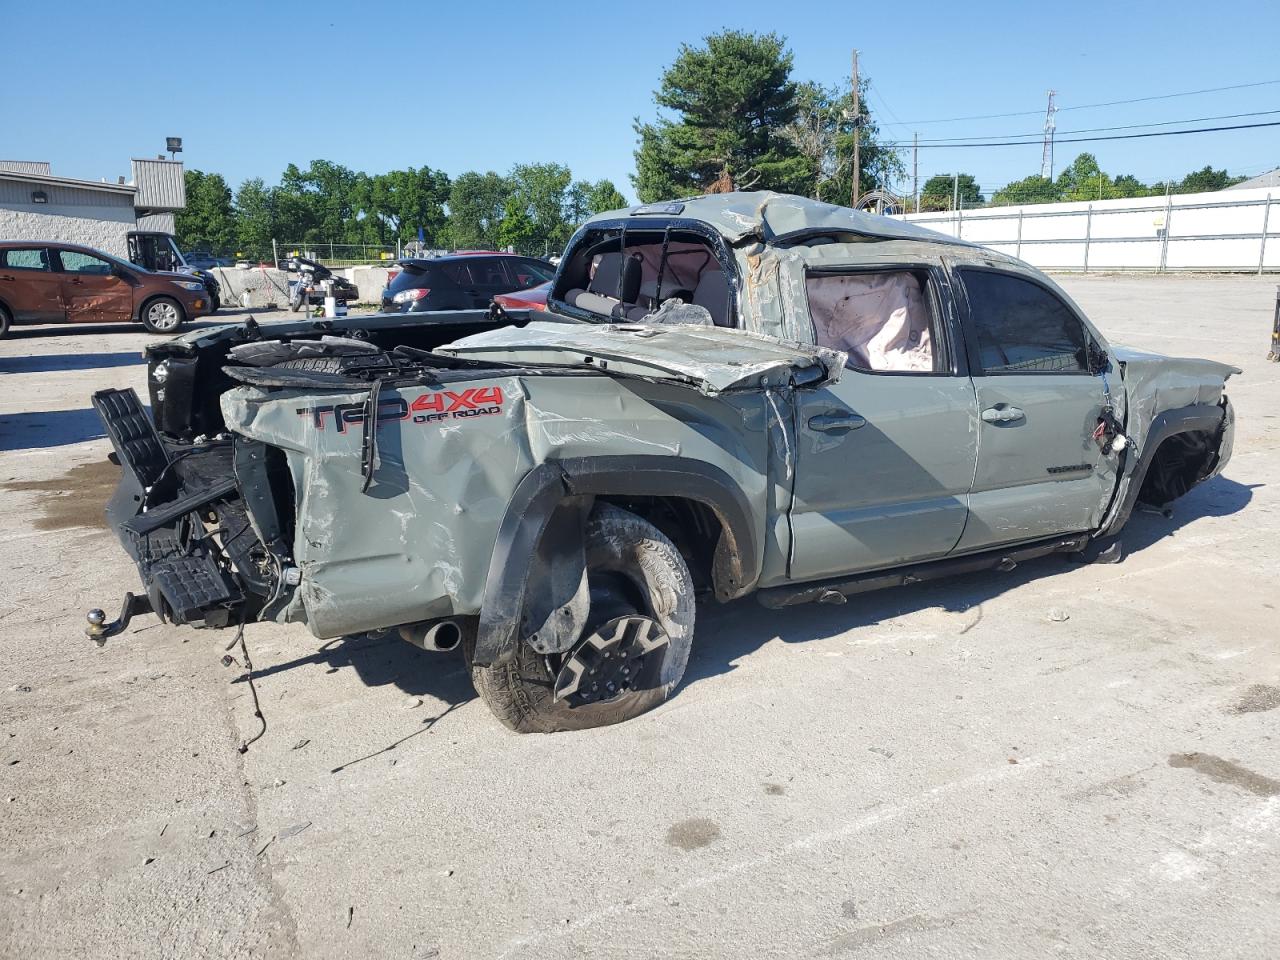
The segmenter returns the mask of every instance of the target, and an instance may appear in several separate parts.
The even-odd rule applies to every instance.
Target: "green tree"
[[[1057,202],[1062,199],[1055,181],[1036,174],[1010,183],[995,192],[991,198],[991,203],[995,206]]]
[[[359,175],[344,166],[323,160],[313,160],[305,171],[290,163],[283,173],[278,191],[277,209],[283,230],[291,235],[280,238],[292,242],[339,243],[360,241],[362,229],[358,221]]]
[[[492,171],[484,173],[469,171],[456,178],[451,185],[449,196],[449,224],[448,241],[456,248],[486,248],[498,246],[498,232],[512,188],[507,179]]]
[[[1200,170],[1187,174],[1173,189],[1173,193],[1188,193],[1205,192],[1222,190],[1248,178],[1241,176],[1231,176],[1225,169],[1216,170],[1211,166],[1207,165]]]
[[[602,179],[593,183],[586,184],[585,197],[585,205],[586,213],[591,216],[608,211],[624,208],[628,206],[628,201],[610,180]]]
[[[1163,191],[1154,190],[1152,186],[1143,183],[1136,177],[1130,174],[1117,175],[1112,182],[1114,195],[1123,198],[1130,198],[1150,196],[1156,193],[1162,193]]]
[[[219,253],[227,252],[234,246],[236,229],[231,190],[221,175],[192,169],[184,173],[187,205],[175,215],[175,227],[180,247],[188,250],[205,249]]]
[[[262,178],[253,178],[243,182],[236,193],[234,202],[236,251],[248,257],[264,260],[270,257],[272,250],[272,240],[277,234],[276,205],[276,188],[267,188]]]
[[[572,176],[568,167],[553,162],[515,165],[507,177],[512,193],[503,216],[522,215],[504,234],[513,236],[518,233],[524,235],[521,241],[510,240],[502,245],[516,245],[524,252],[540,253],[548,249],[561,250],[573,229],[570,195]],[[524,227],[525,218],[531,226]]]
[[[520,252],[532,253],[543,239],[538,225],[530,214],[527,204],[517,195],[513,193],[507,197],[501,218],[494,233],[494,245],[502,249],[510,247]]]
[[[1117,195],[1113,184],[1101,169],[1094,155],[1090,153],[1080,153],[1058,177],[1057,184],[1062,199],[1069,201],[1082,201],[1108,199]]]
[[[789,79],[794,59],[781,36],[729,30],[706,37],[703,46],[682,45],[673,64],[664,71],[654,102],[675,116],[646,123],[636,119],[635,128],[639,142],[635,155],[637,167],[633,181],[642,202],[713,190],[752,189],[793,190],[803,185],[810,166],[793,145],[781,132],[796,116],[796,85]]]
[[[447,214],[445,208],[449,198],[451,183],[446,173],[423,166],[368,176],[361,175],[358,197],[365,232],[369,239],[382,243],[415,240],[420,227],[428,245],[439,245],[447,227]]]
[[[977,206],[984,202],[984,197],[973,175],[966,173],[952,174],[948,173],[934,175],[928,179],[921,190],[920,207],[922,211],[949,210],[953,208],[958,185],[958,195],[961,206],[965,208]]]

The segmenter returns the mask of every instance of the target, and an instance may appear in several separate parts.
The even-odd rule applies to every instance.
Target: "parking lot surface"
[[[0,692],[0,954],[29,957],[783,958],[800,957],[1273,957],[1280,934],[1280,657],[1276,630],[1280,557],[1280,366],[1266,362],[1276,282],[1256,277],[1059,277],[1113,342],[1226,361],[1245,369],[1227,385],[1239,418],[1234,458],[1225,473],[1174,504],[1172,516],[1138,512],[1125,530],[1123,563],[1081,566],[1053,557],[1017,568],[863,596],[846,606],[767,611],[752,600],[701,609],[689,672],[671,702],[633,722],[583,733],[520,737],[503,729],[475,697],[459,657],[424,653],[393,637],[318,642],[302,628],[251,624],[246,633],[268,730],[243,756],[236,747],[259,731],[241,663],[220,663],[231,634],[171,628],[144,617],[100,651],[82,635],[86,608],[114,609],[138,576],[101,519],[116,473],[88,396],[104,386],[146,386],[139,351],[149,338],[131,328],[19,329],[0,343],[0,639],[6,660]]]

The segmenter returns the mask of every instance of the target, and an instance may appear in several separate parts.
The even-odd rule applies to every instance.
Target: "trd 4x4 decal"
[[[415,423],[439,423],[453,419],[464,419],[500,413],[505,398],[500,387],[467,388],[461,392],[445,390],[424,393],[410,403],[402,398],[380,399],[377,419],[378,423],[411,419]],[[330,416],[339,433],[345,433],[348,425],[362,423],[364,406],[361,402],[344,404],[296,408],[298,416],[310,417],[317,430],[325,430],[326,418]]]

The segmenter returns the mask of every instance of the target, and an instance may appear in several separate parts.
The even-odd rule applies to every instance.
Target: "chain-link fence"
[[[305,242],[273,240],[274,254],[276,261],[298,256],[318,262],[329,267],[341,267],[378,264],[387,265],[394,263],[401,255],[401,244],[364,244]]]
[[[382,245],[376,244],[353,244],[318,242],[296,242],[273,240],[275,262],[298,256],[313,260],[331,268],[376,265],[390,266],[403,257],[432,257],[448,255],[458,250],[419,244],[415,241]],[[495,252],[507,252],[540,259],[547,259],[560,254],[561,250],[546,240],[524,244],[511,245]]]

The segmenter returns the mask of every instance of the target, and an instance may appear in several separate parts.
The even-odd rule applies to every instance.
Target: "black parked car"
[[[401,272],[394,277],[383,293],[381,307],[383,312],[402,313],[481,308],[487,307],[495,295],[527,289],[551,280],[556,269],[545,261],[516,255],[482,251],[474,251],[427,259],[406,259],[399,261]]]

